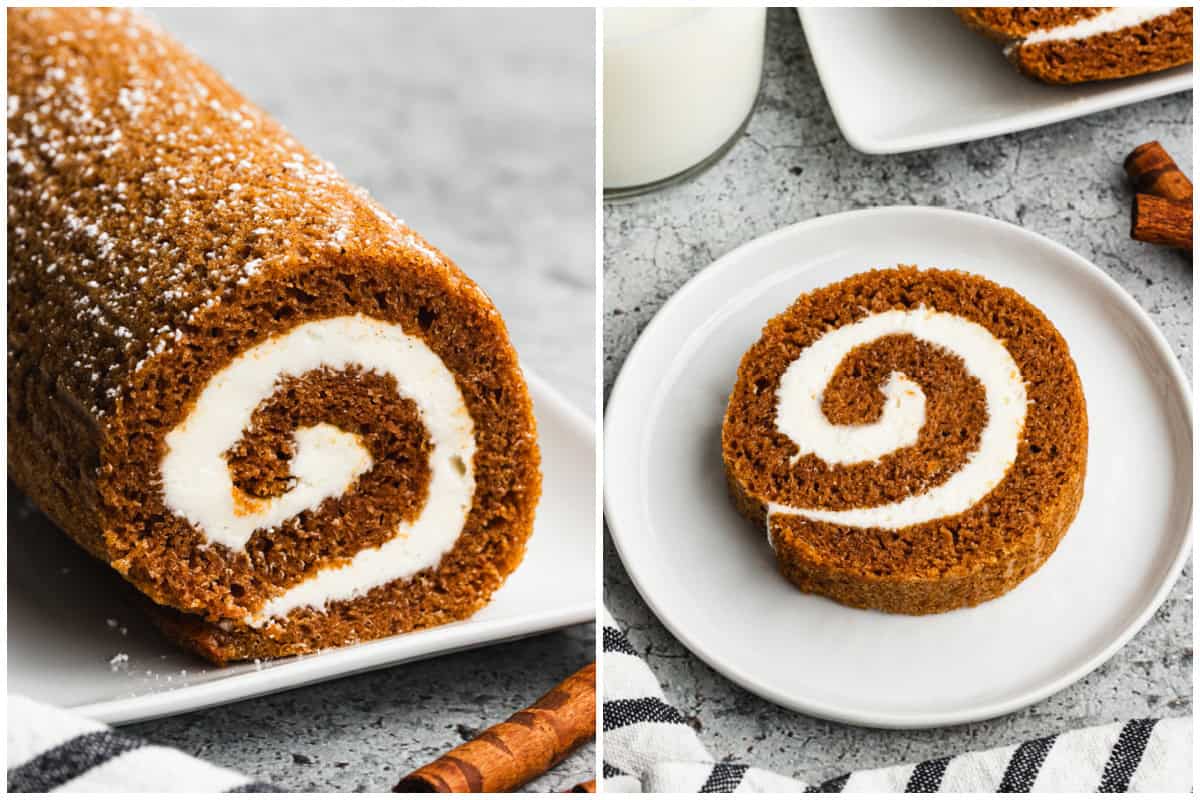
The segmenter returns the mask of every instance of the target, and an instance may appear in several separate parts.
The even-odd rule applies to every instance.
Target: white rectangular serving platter
[[[866,154],[891,154],[938,147],[1028,129],[1192,88],[1193,78],[1191,65],[1140,77],[1067,86],[1049,86],[1022,76],[1004,57],[1001,46],[966,28],[949,8],[904,7],[836,8],[797,8],[821,84],[841,132],[852,147]]]
[[[8,690],[109,723],[126,723],[180,713],[303,686],[333,678],[509,640],[595,619],[595,442],[592,422],[543,382],[526,372],[535,406],[542,457],[543,491],[526,557],[486,608],[466,621],[312,655],[216,668],[168,643],[145,617],[135,593],[112,569],[89,558],[10,486],[8,516]]]

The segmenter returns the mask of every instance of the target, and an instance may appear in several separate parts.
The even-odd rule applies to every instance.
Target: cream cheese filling
[[[471,508],[475,487],[473,461],[476,445],[473,422],[454,377],[438,356],[419,338],[406,334],[399,325],[356,314],[309,322],[247,350],[209,380],[186,418],[166,436],[166,453],[161,464],[165,506],[188,521],[209,542],[242,551],[256,530],[273,528],[327,499],[350,492],[358,478],[372,468],[373,460],[356,435],[323,423],[295,431],[296,450],[290,466],[296,484],[280,497],[249,501],[234,485],[224,454],[245,434],[255,409],[274,394],[280,381],[322,368],[337,372],[352,367],[394,376],[400,395],[415,402],[430,439],[430,478],[426,502],[417,519],[399,525],[393,537],[379,546],[361,550],[344,565],[323,569],[268,601],[261,610],[244,621],[255,626],[304,606],[323,608],[328,602],[354,598],[373,588],[435,566],[457,541]]]
[[[985,389],[988,418],[981,433],[979,447],[946,482],[903,500],[879,506],[840,510],[802,508],[774,502],[768,504],[768,522],[774,515],[794,515],[817,521],[858,528],[899,529],[967,511],[1001,482],[1016,459],[1027,410],[1026,389],[1020,370],[1003,343],[982,326],[962,317],[921,307],[912,311],[897,310],[873,314],[827,333],[807,347],[785,370],[777,390],[775,426],[799,447],[798,456],[811,453],[831,464],[850,464],[874,461],[896,450],[915,444],[925,421],[926,396],[918,385],[902,374],[894,371],[881,388],[886,400],[881,418],[865,425],[832,425],[822,411],[823,392],[841,362],[852,349],[889,335],[908,334],[944,349],[961,358],[968,373],[978,379]]]
[[[1088,38],[1136,26],[1160,16],[1172,13],[1177,7],[1134,6],[1130,7],[1114,7],[1088,18],[1081,19],[1073,23],[1050,28],[1034,30],[1017,44],[1020,46],[1036,45],[1045,42]]]

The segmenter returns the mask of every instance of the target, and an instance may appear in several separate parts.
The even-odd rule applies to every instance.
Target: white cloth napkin
[[[215,766],[170,748],[153,745],[135,737],[125,736],[96,721],[16,695],[8,695],[7,744],[8,792],[179,792],[200,793],[223,792],[277,792],[281,790],[268,784],[255,782],[234,771]]]
[[[1143,719],[1070,731],[1048,737],[984,751],[955,754],[923,762],[847,773],[813,785],[744,764],[715,760],[679,712],[668,703],[657,680],[605,608],[603,623],[603,787],[605,792],[1031,792],[1191,792],[1192,777],[1192,718]]]

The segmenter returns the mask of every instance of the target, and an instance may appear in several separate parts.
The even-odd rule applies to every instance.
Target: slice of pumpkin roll
[[[1019,40],[1039,30],[1071,25],[1100,15],[1109,9],[1102,7],[956,7],[954,12],[964,24],[991,39],[1003,43]]]
[[[1077,513],[1083,493],[1089,439],[1083,389],[1065,341],[1050,321],[1018,293],[964,272],[904,267],[866,272],[803,295],[765,326],[761,337],[742,358],[723,424],[723,459],[736,507],[766,529],[782,575],[802,590],[852,606],[908,614],[935,613],[978,604],[1006,593],[1039,568],[1052,554]]]
[[[530,397],[503,321],[488,297],[442,253],[345,180],[151,22],[131,12],[87,9],[8,10],[8,455],[10,476],[60,528],[158,604],[155,617],[168,635],[215,662],[297,654],[463,619],[480,609],[522,559],[540,492],[539,454]]]
[[[954,9],[967,26],[994,40],[1005,44],[1004,53],[1020,72],[1031,78],[1052,84],[1067,84],[1124,78],[1156,72],[1191,63],[1193,59],[1193,7],[1124,6],[1120,7],[972,7]]]

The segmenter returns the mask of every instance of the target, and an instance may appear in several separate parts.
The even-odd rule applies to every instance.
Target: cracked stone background
[[[592,10],[293,10],[275,9],[155,10],[153,16],[294,134],[456,260],[496,300],[523,361],[590,416],[595,403],[594,16]],[[523,707],[594,658],[594,626],[584,625],[536,637],[364,674],[223,707],[130,726],[126,730],[289,789],[312,791],[388,791],[400,777]],[[560,791],[594,775],[595,747],[586,746],[527,789]]]
[[[1192,94],[1174,95],[1030,131],[935,150],[892,156],[866,156],[851,149],[841,137],[824,97],[794,10],[770,11],[764,83],[759,106],[743,138],[717,166],[688,184],[623,204],[607,204],[604,209],[604,376],[606,396],[631,346],[660,306],[696,272],[737,246],[790,223],[847,210],[879,205],[912,204],[953,207],[1009,221],[1061,242],[1103,268],[1151,314],[1190,377],[1192,366],[1192,277],[1190,256],[1132,241],[1127,237],[1131,193],[1121,166],[1125,154],[1142,141],[1158,138],[1187,174],[1192,175]],[[924,760],[960,750],[997,746],[1069,728],[1141,716],[1176,716],[1192,714],[1193,628],[1191,563],[1151,622],[1109,662],[1073,686],[1025,710],[986,722],[926,731],[880,731],[823,721],[781,709],[735,686],[694,657],[664,629],[636,594],[607,535],[604,550],[606,604],[657,673],[668,697],[686,717],[715,757],[748,761],[807,781],[826,779],[849,770]]]

